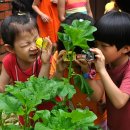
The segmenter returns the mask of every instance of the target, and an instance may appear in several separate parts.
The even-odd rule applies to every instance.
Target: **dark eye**
[[[25,47],[31,44],[31,42],[23,42],[25,43],[21,43],[21,47]]]
[[[27,45],[31,44],[31,42],[26,42]]]

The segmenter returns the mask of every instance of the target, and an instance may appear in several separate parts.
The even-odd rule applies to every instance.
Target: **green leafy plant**
[[[84,50],[88,50],[89,48],[88,44],[87,43],[88,41],[92,41],[94,40],[93,33],[94,32],[97,30],[94,26],[92,26],[90,21],[86,20],[74,20],[71,25],[65,24],[60,25],[64,28],[64,33],[60,33],[59,31],[58,35],[60,40],[62,41],[67,52],[72,51],[74,50],[76,46],[80,47]]]
[[[94,126],[94,123],[93,123],[96,118],[96,117],[92,112],[88,110],[84,110],[78,109],[74,110],[71,112],[65,112],[64,110],[60,109],[58,110],[52,110],[51,112],[47,110],[41,111],[37,111],[34,117],[34,119],[39,119],[39,118],[43,120],[44,123],[40,123],[40,122],[35,125],[35,130],[44,130],[42,129],[49,130],[82,130],[80,129],[84,130],[88,130],[90,126]]]
[[[60,25],[64,28],[64,33],[59,32],[58,35],[60,40],[62,41],[67,52],[68,54],[71,50],[72,55],[71,55],[68,57],[70,62],[69,68],[68,79],[69,77],[69,81],[72,76],[74,77],[75,85],[77,85],[80,89],[81,91],[85,93],[89,96],[93,93],[93,91],[89,86],[89,85],[83,77],[82,75],[76,74],[72,68],[72,64],[73,54],[75,53],[74,51],[77,46],[81,48],[85,51],[86,51],[90,48],[89,47],[87,43],[88,41],[92,41],[94,40],[93,33],[94,32],[97,30],[94,26],[92,26],[90,21],[86,20],[74,20],[71,25],[64,24]]]
[[[0,93],[0,130],[16,130],[21,128],[13,123],[17,123],[15,122],[13,122],[8,125],[6,125],[6,120],[8,116],[9,118],[12,113],[16,114],[17,113],[17,109],[19,108],[21,104],[20,103],[16,98],[9,95],[5,93]],[[4,116],[6,113],[6,119]],[[15,121],[17,120],[16,118]]]
[[[69,71],[68,78],[63,78],[59,79],[53,78],[54,79],[41,78],[37,78],[33,76],[28,79],[28,81],[24,82],[17,82],[13,85],[7,85],[5,92],[5,93],[0,94],[0,123],[1,127],[0,130],[16,130],[14,129],[21,130],[64,130],[84,130],[99,129],[98,127],[94,126],[94,120],[96,119],[96,115],[92,112],[86,109],[86,110],[77,109],[75,110],[70,110],[68,106],[67,108],[66,102],[68,102],[73,96],[76,92],[74,86],[70,84],[70,78],[74,77],[75,78],[77,82],[76,84],[78,85],[82,92],[87,93],[87,95],[91,95],[93,91],[81,75],[75,73],[72,67],[72,58],[74,58],[70,55],[69,60],[70,64],[69,67]],[[71,51],[73,53],[76,46],[78,46],[85,50],[86,50],[90,47],[86,44],[88,40],[89,41],[95,40],[92,34],[96,29],[95,27],[91,26],[90,22],[85,20],[85,21],[80,22],[82,21],[75,20],[70,27],[70,25],[62,24],[64,25],[62,25],[65,31],[64,33],[59,33],[59,38],[64,44],[65,48],[67,52]],[[23,116],[25,122],[23,126],[13,124],[13,123],[9,125],[5,124],[5,120],[2,116],[2,112],[9,116],[13,113],[18,116]],[[45,110],[37,110],[37,105],[41,104],[43,102],[47,102],[45,101],[50,101],[54,103],[55,105],[51,111]],[[34,129],[30,124],[30,120],[32,120],[36,123]],[[34,112],[34,117],[30,117],[30,112]]]
[[[51,101],[55,103],[56,105],[55,97],[58,95],[62,97],[68,96],[68,99],[72,98],[73,94],[76,92],[73,86],[67,83],[65,79],[63,80],[53,79],[49,80],[46,78],[37,78],[33,76],[29,78],[28,81],[24,82],[16,82],[16,84],[12,86],[13,85],[8,85],[6,89],[6,93],[10,94],[5,96],[9,98],[9,100],[2,101],[9,105],[6,109],[6,107],[4,107],[5,110],[8,109],[7,111],[11,113],[15,113],[14,112],[18,115],[22,115],[24,117],[24,121],[25,123],[23,127],[24,130],[28,127],[32,128],[31,127],[30,122],[30,118],[29,114],[33,111],[34,113],[37,109],[36,106],[41,103],[47,101]],[[62,105],[65,105],[65,101],[64,102],[63,100]],[[16,100],[16,104],[14,101]],[[4,103],[3,104],[4,106]]]

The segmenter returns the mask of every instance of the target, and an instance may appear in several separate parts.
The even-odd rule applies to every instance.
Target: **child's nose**
[[[30,50],[37,50],[36,43],[32,43],[31,48],[30,46]]]

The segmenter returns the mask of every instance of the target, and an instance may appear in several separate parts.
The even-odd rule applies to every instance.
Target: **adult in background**
[[[58,0],[58,12],[60,21],[64,21],[66,17],[74,13],[81,12],[79,13],[87,14],[92,17],[93,17],[93,16],[90,5],[90,0]]]
[[[41,37],[45,37],[49,36],[54,46],[55,45],[56,45],[57,38],[57,34],[59,27],[60,23],[58,17],[57,4],[57,0],[34,0],[32,7],[36,12],[38,14],[37,18],[37,22],[39,31]]]

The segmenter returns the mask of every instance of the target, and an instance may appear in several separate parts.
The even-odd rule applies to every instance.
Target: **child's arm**
[[[94,91],[91,97],[92,100],[98,102],[105,103],[105,97],[104,94],[105,96],[105,91],[103,87],[103,85],[101,81],[101,80],[92,79],[88,79],[86,80]]]
[[[91,9],[89,0],[87,0],[87,7],[86,5],[87,11],[89,16],[93,17],[93,15]]]
[[[44,23],[45,22],[49,22],[50,21],[50,17],[42,12],[38,7],[39,3],[40,5],[40,0],[34,0],[33,5],[32,3],[32,7],[36,13],[40,16]]]
[[[65,0],[58,0],[58,13],[60,21],[64,21],[65,19]]]
[[[51,0],[52,3],[57,4],[58,2],[58,0]]]
[[[9,84],[10,78],[6,71],[4,67],[4,65],[2,65],[1,73],[0,78],[0,92],[4,92],[5,90],[5,85]]]
[[[45,39],[48,41],[47,48],[46,49],[42,49],[41,56],[42,64],[40,72],[38,77],[48,77],[49,79],[50,66],[50,62],[52,51],[52,43],[49,38],[46,37]]]
[[[90,87],[94,90],[93,95],[91,97],[92,100],[98,102],[102,100],[104,104],[105,101],[104,96],[105,92],[103,86],[101,82],[100,77],[99,78],[91,79],[86,79],[86,82],[89,83]],[[88,62],[84,59],[81,59],[74,61],[81,67],[82,73],[88,73],[89,71]]]
[[[64,74],[64,70],[68,67],[69,63],[70,62],[66,62],[63,60],[63,56],[66,52],[67,51],[63,50],[61,52],[60,50],[58,57],[57,58],[56,67],[56,71],[54,77],[61,78],[62,78]]]
[[[114,106],[118,109],[122,108],[128,101],[130,97],[128,94],[121,91],[112,80],[109,75],[105,67],[105,58],[101,51],[99,49],[95,48],[90,50],[95,53],[96,61],[95,59],[95,64],[96,68],[100,75],[101,79],[102,82],[107,95],[111,101]]]

